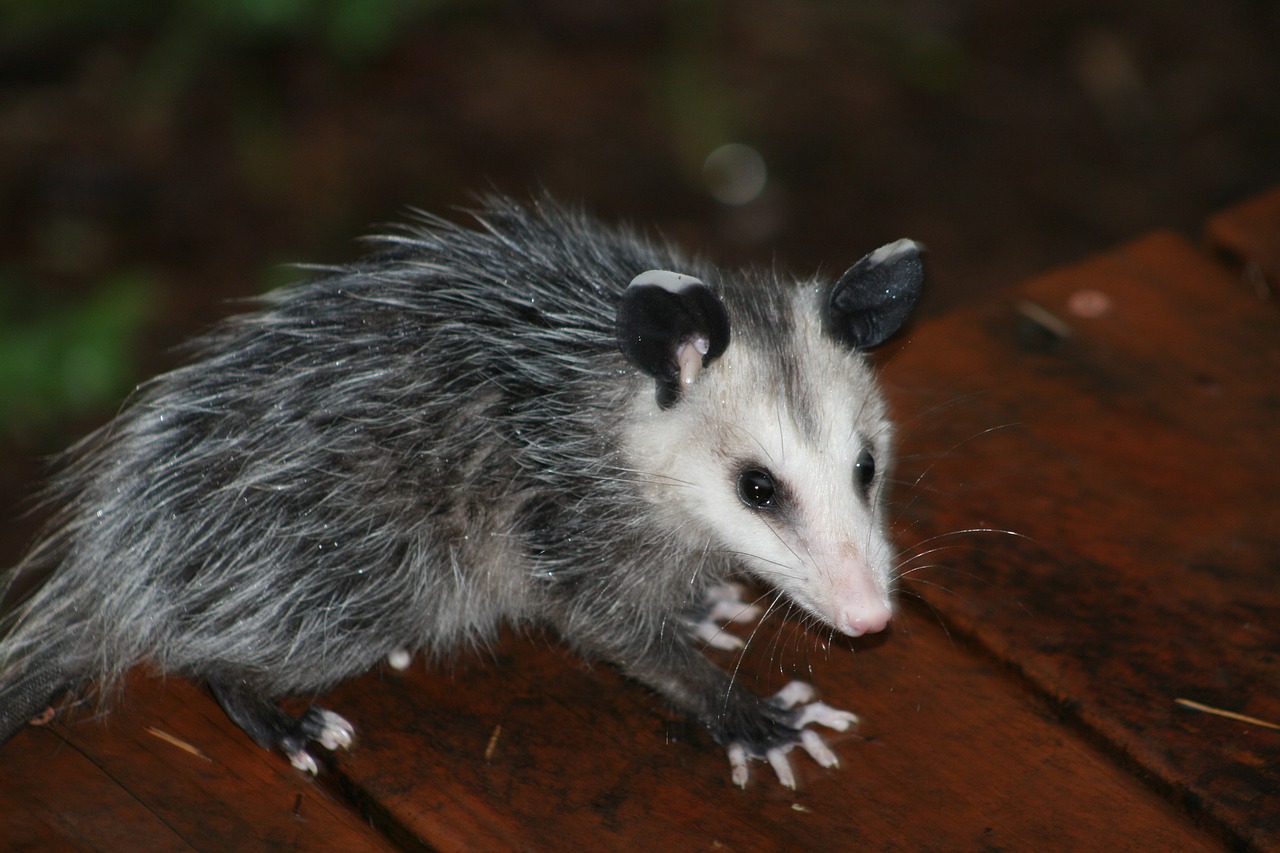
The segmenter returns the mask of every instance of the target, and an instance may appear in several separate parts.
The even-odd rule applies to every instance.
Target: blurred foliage
[[[140,271],[120,273],[102,282],[94,292],[72,304],[50,306],[30,279],[15,269],[0,269],[0,431],[6,439],[40,447],[62,438],[43,434],[70,416],[90,414],[115,404],[128,392],[137,375],[131,352],[144,324],[156,314],[159,286],[153,275]]]
[[[42,38],[59,31],[123,32],[141,28],[160,30],[175,44],[189,48],[199,43],[243,43],[284,38],[317,43],[339,58],[358,63],[386,52],[408,25],[448,8],[479,5],[478,0],[6,0],[0,7],[0,47]]]
[[[486,0],[3,0],[0,4],[0,70],[15,72],[10,82],[59,80],[86,43],[132,44],[139,58],[115,105],[115,113],[131,115],[135,123],[170,110],[212,68],[224,68],[246,80],[257,80],[262,68],[292,45],[323,54],[336,64],[373,62],[393,49],[410,26],[437,14],[484,6]],[[35,212],[26,224],[38,252],[33,266],[8,263],[0,267],[0,438],[43,450],[64,442],[63,426],[77,417],[97,417],[116,406],[140,376],[132,352],[146,324],[158,317],[163,295],[159,276],[135,267],[108,273],[112,227],[78,211],[56,211],[43,222]],[[237,143],[251,185],[271,185],[287,152],[272,111],[250,85],[235,92]],[[98,187],[72,174],[73,204],[91,203],[115,212],[119,186]],[[72,284],[64,301],[51,304],[49,289],[41,284],[50,273]],[[273,266],[263,277],[267,287],[298,275]],[[114,197],[103,203],[92,194],[104,192]]]

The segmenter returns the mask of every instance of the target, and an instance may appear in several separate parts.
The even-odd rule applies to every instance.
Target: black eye
[[[876,469],[874,458],[868,449],[864,448],[859,455],[855,463],[854,474],[855,483],[864,496],[868,494],[875,477]]]
[[[777,489],[774,479],[768,471],[758,468],[748,468],[739,475],[737,484],[738,494],[743,503],[750,508],[764,510],[776,507]]]

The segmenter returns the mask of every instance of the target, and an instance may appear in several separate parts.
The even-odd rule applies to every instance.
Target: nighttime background
[[[1207,214],[1280,182],[1280,9],[1276,2],[923,0],[854,2],[591,0],[374,0],[308,3],[303,0],[8,0],[0,13],[0,505],[5,509],[0,565],[14,559],[31,526],[12,523],[41,473],[40,459],[107,418],[138,379],[176,364],[173,346],[231,310],[226,304],[299,277],[289,262],[339,262],[359,255],[357,238],[417,207],[446,214],[488,188],[523,196],[544,189],[608,218],[653,228],[727,265],[755,262],[833,274],[881,242],[909,235],[930,247],[931,283],[924,310],[934,314],[1158,227],[1195,235]]]

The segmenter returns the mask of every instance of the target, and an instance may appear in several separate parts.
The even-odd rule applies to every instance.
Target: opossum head
[[[881,343],[901,326],[919,294],[923,275],[919,246],[903,239],[867,255],[829,287],[812,284],[790,285],[768,280],[726,282],[720,297],[695,277],[654,270],[638,275],[621,299],[617,328],[622,354],[656,382],[656,393],[638,397],[626,426],[626,450],[667,528],[693,547],[728,554],[734,562],[784,593],[801,608],[846,635],[854,637],[884,629],[892,613],[893,567],[883,514],[886,475],[891,459],[891,430],[884,401],[862,352]]]

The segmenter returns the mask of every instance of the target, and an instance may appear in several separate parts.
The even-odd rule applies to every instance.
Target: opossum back
[[[28,612],[25,647],[69,624],[85,639],[72,662],[107,680],[142,659],[182,674],[236,673],[271,694],[316,689],[365,668],[397,646],[436,649],[483,641],[501,620],[537,616],[540,597],[526,559],[530,529],[544,538],[557,526],[557,506],[596,504],[595,525],[635,496],[599,471],[610,457],[610,438],[629,387],[614,341],[612,302],[634,269],[678,263],[670,252],[546,206],[532,212],[500,202],[483,214],[478,232],[436,221],[382,241],[382,253],[273,295],[261,311],[228,320],[195,344],[193,362],[142,386],[123,413],[74,451],[54,490],[67,507],[37,553],[62,563]]]

